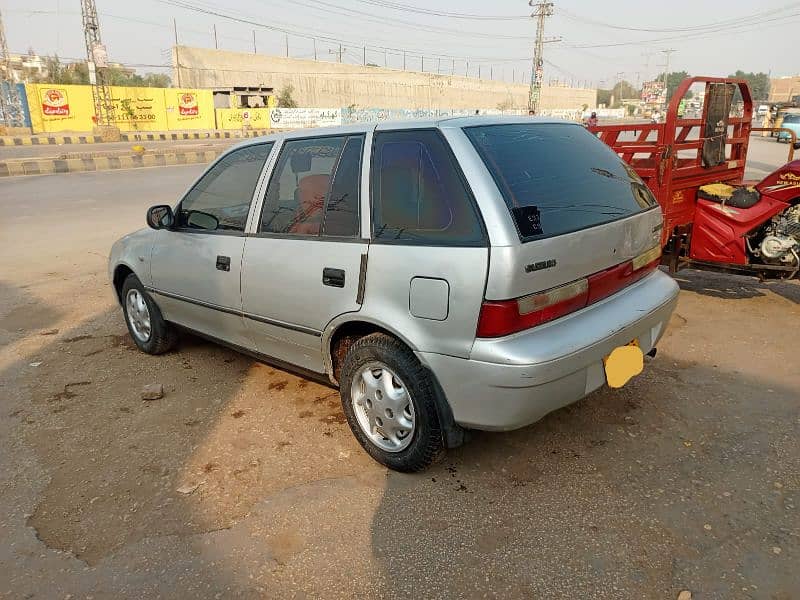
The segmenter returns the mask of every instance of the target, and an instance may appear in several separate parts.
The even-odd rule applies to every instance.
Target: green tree
[[[294,89],[292,85],[288,84],[281,89],[278,95],[277,100],[278,107],[285,108],[296,108],[298,103],[294,100],[293,95]]]
[[[676,72],[672,72],[667,75],[667,83],[666,87],[667,91],[667,100],[671,99],[677,88],[683,80],[691,76],[685,71],[680,71]],[[687,99],[692,97],[692,92],[688,91],[685,96]]]
[[[71,84],[89,84],[88,65],[84,62],[79,62],[66,64],[62,63],[58,55],[44,57],[45,74],[41,75],[36,72],[29,72],[27,79],[33,83]],[[117,67],[109,67],[109,80],[112,85],[127,86],[162,87],[169,87],[172,82],[167,74],[154,73],[146,73],[143,77],[128,69]]]
[[[751,72],[747,73],[738,69],[735,73],[728,76],[732,78],[744,79],[748,82],[754,101],[767,101],[770,89],[770,79],[768,74],[763,72],[755,73]]]
[[[621,99],[632,99],[641,97],[640,91],[627,81],[623,80],[620,81],[613,87],[612,92],[615,99],[615,108],[621,105]]]
[[[598,89],[597,92],[597,105],[604,105],[608,107],[610,103],[611,97],[613,93],[612,90]]]

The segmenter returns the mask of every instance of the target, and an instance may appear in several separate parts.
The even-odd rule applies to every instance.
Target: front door
[[[256,185],[273,143],[245,146],[227,154],[207,171],[185,196],[175,210],[176,223],[171,230],[158,230],[151,257],[152,292],[166,320],[241,346],[252,347],[241,316],[240,276],[242,255],[246,238],[244,233]]]
[[[282,147],[268,185],[257,227],[248,239],[242,263],[242,299],[245,322],[258,350],[262,353],[317,372],[324,372],[321,348],[321,334],[329,322],[339,314],[360,310],[359,282],[366,265],[368,244],[360,235],[359,217],[360,187],[364,134],[286,140]]]

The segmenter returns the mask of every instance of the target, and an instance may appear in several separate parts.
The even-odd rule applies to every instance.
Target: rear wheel
[[[124,281],[120,296],[122,300],[123,310],[127,327],[132,339],[139,349],[147,353],[156,355],[161,354],[171,349],[174,344],[176,337],[174,330],[165,322],[158,307],[146,291],[137,276],[131,273]]]
[[[343,363],[340,375],[340,393],[345,414],[352,432],[362,446],[375,460],[392,469],[405,472],[412,472],[424,469],[444,453],[443,437],[436,407],[435,391],[429,374],[407,347],[395,338],[380,332],[361,338],[350,347]]]

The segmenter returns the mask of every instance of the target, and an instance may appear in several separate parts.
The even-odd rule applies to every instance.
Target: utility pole
[[[661,51],[661,53],[665,54],[665,61],[664,82],[665,92],[664,96],[665,100],[665,108],[668,101],[667,95],[668,87],[668,77],[669,71],[670,55],[677,50],[671,49],[666,49]]]
[[[317,53],[317,49],[316,38],[313,38],[313,44],[314,56],[314,60],[317,61],[318,57]]]
[[[340,64],[342,62],[342,58],[343,54],[346,50],[346,48],[343,48],[341,44],[339,44],[339,49],[337,50],[328,50],[329,54],[334,54],[338,56],[337,60]]]
[[[108,60],[106,47],[102,44],[95,0],[81,0],[81,7],[82,19],[87,55],[87,64],[97,120],[97,124],[103,126],[114,126],[115,120],[108,71]]]
[[[285,54],[288,59],[289,56],[289,46],[288,33],[285,33]]]
[[[24,127],[24,116],[22,102],[12,75],[11,61],[6,39],[2,14],[0,14],[0,53],[2,53],[0,59],[5,70],[3,77],[0,80],[0,110],[2,110],[4,120],[6,127]],[[7,96],[2,84],[4,81],[7,85]]]
[[[366,56],[366,46],[364,46],[363,49],[363,64],[365,67],[367,63]]]
[[[214,23],[212,26],[215,49],[218,49],[218,42],[217,35],[216,26]]]
[[[178,40],[178,36],[176,20],[173,16],[174,43],[175,41],[175,72],[177,87],[180,88],[181,86],[180,63],[179,59]]]
[[[553,2],[544,0],[539,2],[534,2],[534,0],[529,0],[529,5],[535,8],[531,16],[537,18],[536,36],[534,46],[532,72],[529,94],[528,108],[536,114],[539,110],[543,75],[543,46],[545,42],[544,35],[544,27],[546,18],[553,15]]]
[[[256,38],[256,31],[254,30],[252,30],[253,48],[253,53],[256,54],[257,54]]]

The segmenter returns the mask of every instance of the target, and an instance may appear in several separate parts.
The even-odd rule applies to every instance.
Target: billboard
[[[642,101],[647,104],[662,104],[666,102],[666,89],[663,81],[656,80],[643,83],[641,98]]]

